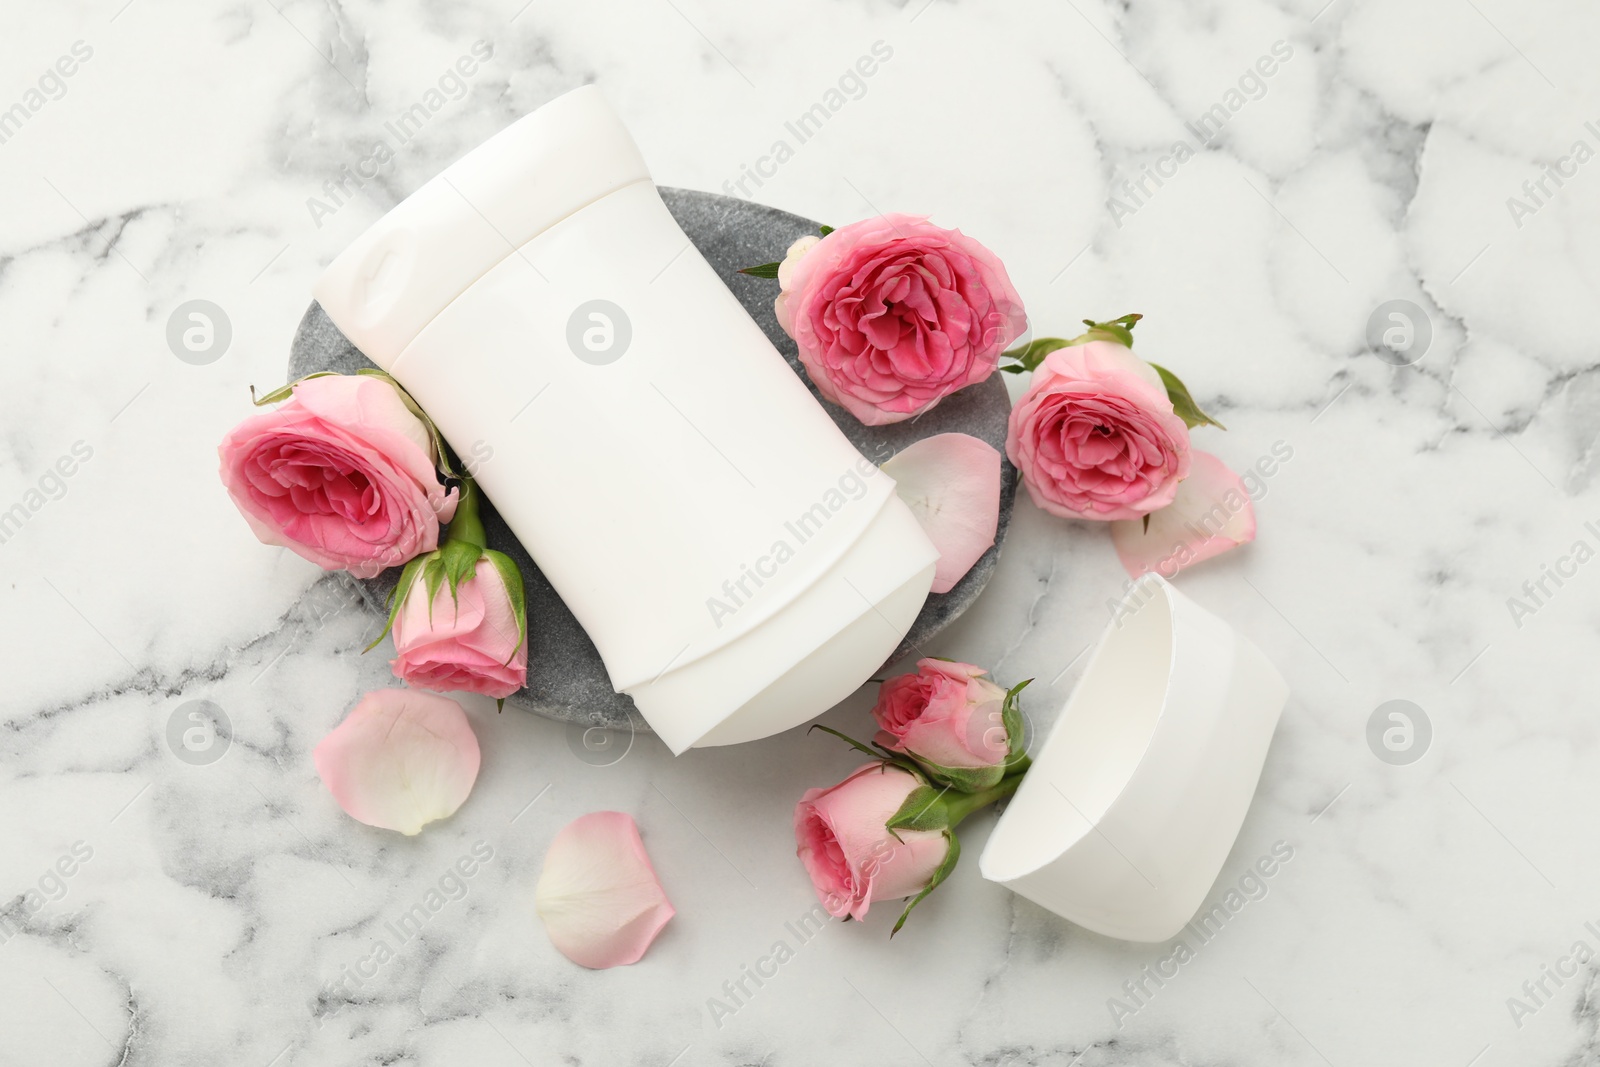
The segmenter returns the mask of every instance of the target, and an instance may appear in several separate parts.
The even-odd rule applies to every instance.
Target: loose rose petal
[[[579,817],[560,831],[549,846],[535,894],[536,908],[556,949],[583,967],[602,969],[637,962],[675,911],[658,881],[633,818],[622,812],[600,811]]]
[[[416,690],[383,689],[366,694],[343,722],[316,746],[312,756],[320,777],[344,810],[361,823],[414,835],[430,822],[451,816],[469,796],[480,767],[480,748],[462,707],[453,699]]]
[[[1125,569],[1134,578],[1153,569],[1169,579],[1185,566],[1217,555],[1255,538],[1256,523],[1251,496],[1239,477],[1214,455],[1195,450],[1189,475],[1178,485],[1173,504],[1151,513],[1148,531],[1139,519],[1111,522],[1112,542]]]
[[[884,463],[881,469],[896,481],[898,495],[911,509],[940,554],[931,592],[947,593],[995,542],[998,525],[1001,474],[1000,453],[986,442],[966,434],[948,432],[915,442]]]

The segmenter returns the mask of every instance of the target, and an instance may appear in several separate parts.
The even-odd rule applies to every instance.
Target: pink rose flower
[[[397,657],[389,662],[397,677],[417,687],[441,692],[458,691],[474,692],[503,700],[527,683],[527,641],[519,635],[519,622],[510,592],[495,562],[486,556],[477,560],[475,572],[458,583],[453,599],[448,581],[439,583],[430,603],[424,581],[414,581],[391,627]]]
[[[457,495],[439,483],[428,427],[409,410],[391,383],[368,374],[309,378],[294,385],[292,397],[276,409],[248,418],[226,436],[219,447],[222,483],[257,537],[265,544],[284,546],[328,570],[347,569],[357,577],[369,577],[437,547],[440,523],[453,516]]]
[[[943,229],[918,216],[890,214],[842,227],[823,237],[797,240],[779,271],[781,291],[775,306],[780,324],[797,343],[802,362],[822,395],[870,426],[897,422],[932,408],[943,397],[990,377],[1003,350],[1026,329],[1026,317],[1018,294],[997,256],[959,231]]]
[[[883,762],[871,762],[831,788],[807,790],[795,809],[796,850],[814,885],[818,897],[831,916],[863,919],[873,901],[906,897],[922,892],[943,864],[952,846],[944,831],[898,829],[899,841],[884,826],[921,782],[908,771]]]
[[[997,781],[1009,751],[1009,737],[1001,716],[1007,691],[986,678],[986,670],[967,664],[927,658],[918,661],[918,671],[890,678],[881,684],[878,699],[871,711],[880,728],[876,743],[939,769],[972,770],[993,770],[992,778]],[[986,780],[979,787],[994,784]]]
[[[1158,373],[1123,345],[1107,341],[1091,341],[1051,351],[1034,373],[1031,384],[1010,415],[1006,450],[1036,505],[1057,516],[1104,520],[1135,519],[1172,503],[1180,481],[1188,474],[1191,460],[1188,426],[1177,414]]]

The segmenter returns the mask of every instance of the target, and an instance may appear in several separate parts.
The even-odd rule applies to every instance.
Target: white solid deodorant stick
[[[594,87],[560,97],[490,139],[399,204],[340,255],[317,282],[315,295],[332,320],[360,350],[404,385],[459,453],[476,455],[479,484],[595,642],[616,691],[627,693],[673,751],[765,737],[819,715],[867,680],[899,643],[927,597],[937,554],[887,477],[853,448],[679,228],[661,200],[631,137]]]

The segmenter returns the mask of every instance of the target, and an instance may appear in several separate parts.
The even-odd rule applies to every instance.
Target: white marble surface
[[[1186,3],[825,2],[805,7],[661,0],[604,3],[100,0],[11,6],[0,41],[0,107],[25,106],[0,151],[0,510],[21,502],[26,518],[0,545],[5,694],[0,742],[0,890],[21,930],[0,944],[0,1064],[549,1064],[1414,1065],[1579,1065],[1600,1061],[1595,964],[1546,987],[1537,1011],[1514,1020],[1506,1002],[1600,928],[1595,692],[1600,564],[1583,566],[1520,620],[1506,601],[1582,541],[1600,547],[1595,448],[1600,392],[1593,312],[1600,266],[1600,162],[1560,164],[1571,176],[1518,225],[1505,201],[1582,141],[1600,149],[1600,11],[1577,0],[1198,0]],[[314,275],[354,234],[445,162],[563,88],[598,80],[631,125],[661,183],[718,190],[737,179],[878,40],[893,56],[750,196],[835,223],[883,210],[928,211],[989,243],[1008,263],[1041,333],[1138,309],[1141,352],[1181,373],[1230,428],[1199,443],[1244,466],[1282,440],[1294,450],[1259,505],[1260,542],[1180,578],[1181,587],[1256,639],[1295,689],[1219,896],[1279,840],[1295,855],[1214,941],[1118,1026],[1107,1002],[1170,950],[1092,936],[976,877],[988,815],[969,824],[966,861],[891,944],[886,915],[821,933],[720,1027],[706,1005],[810,906],[789,827],[794,798],[853,765],[833,741],[797,736],[673,759],[649,736],[612,767],[584,762],[566,728],[469,703],[486,755],[477,789],[457,817],[410,840],[359,826],[340,813],[314,775],[308,751],[364,690],[387,682],[384,659],[357,656],[375,625],[310,564],[254,542],[216,483],[214,442],[247,411],[247,385],[274,386]],[[1055,714],[1122,578],[1104,530],[1052,520],[1023,501],[996,579],[977,607],[930,650],[1038,679],[1026,705],[1041,723]],[[579,971],[551,950],[531,907],[544,845],[570,817],[610,806],[635,813],[679,914],[642,964],[604,973]],[[357,194],[317,224],[306,204],[481,39],[494,55]],[[1118,221],[1106,204],[1282,40],[1293,52],[1211,145]],[[479,840],[495,858],[396,960],[329,993],[377,935]],[[1392,367],[1364,350],[1368,314],[1392,298],[1427,308],[1434,342],[1416,366]],[[1370,713],[1391,698],[1417,702],[1435,726],[1431,750],[1409,767],[1381,763],[1364,739]],[[164,340],[171,310],[196,297],[225,308],[234,340],[209,366],[180,362]],[[221,761],[191,767],[168,749],[168,717],[199,698],[223,707],[237,736]],[[93,54],[37,98],[38,77],[81,40]],[[860,729],[861,697],[826,721]],[[70,479],[46,474],[81,441]]]

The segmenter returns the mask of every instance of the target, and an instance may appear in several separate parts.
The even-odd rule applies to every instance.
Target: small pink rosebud
[[[467,691],[502,699],[519,690],[526,682],[528,652],[510,591],[495,561],[487,554],[477,560],[474,573],[462,579],[452,594],[449,581],[440,582],[430,601],[424,578],[413,581],[393,622],[392,635],[397,655],[390,663],[396,676],[415,686],[440,692]]]
[[[989,772],[978,787],[990,785],[1000,777],[1012,743],[1002,717],[1008,692],[987,678],[985,669],[969,664],[926,658],[919,661],[917,672],[897,676],[883,681],[872,713],[880,729],[876,741],[885,748],[909,755],[939,773],[948,770]]]
[[[927,888],[948,859],[952,839],[945,831],[898,829],[893,835],[885,826],[922,782],[910,772],[880,760],[864,765],[836,786],[806,791],[795,810],[796,851],[812,881],[818,897],[831,916],[864,919],[872,901],[909,897]]]

